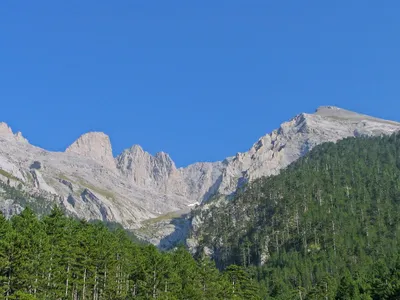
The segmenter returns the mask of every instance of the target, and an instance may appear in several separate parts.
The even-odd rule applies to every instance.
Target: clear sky
[[[8,123],[15,130],[20,130],[34,144],[50,150],[62,150],[86,131],[103,131],[110,135],[115,154],[137,143],[152,154],[161,151],[169,153],[179,167],[197,161],[215,161],[248,149],[261,136],[278,127],[280,123],[301,112],[313,112],[319,105],[335,105],[379,117],[400,121],[400,1],[335,0],[241,1],[232,0],[170,1],[101,0],[35,1],[1,0],[0,8],[0,120]]]

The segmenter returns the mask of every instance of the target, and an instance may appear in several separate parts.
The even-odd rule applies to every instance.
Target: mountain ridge
[[[126,228],[131,229],[140,228],[143,221],[174,211],[185,210],[197,203],[205,202],[215,194],[230,195],[242,184],[260,177],[277,174],[282,169],[305,154],[316,145],[352,136],[389,134],[400,129],[400,123],[363,115],[332,106],[321,106],[312,114],[302,113],[281,124],[280,127],[258,139],[248,150],[215,162],[200,162],[177,168],[170,156],[162,151],[152,155],[138,145],[134,145],[113,157],[110,137],[103,132],[90,132],[82,135],[63,152],[48,151],[30,144],[20,133],[14,134],[9,126],[0,122],[0,169],[10,174],[16,180],[8,178],[9,183],[15,185],[22,184],[27,193],[43,192],[49,200],[54,199],[74,216],[86,219],[96,219],[120,223]]]
[[[323,105],[315,109],[313,113],[299,113],[288,121],[281,124],[284,124],[302,116],[312,115],[330,118],[335,118],[348,120],[352,117],[356,117],[354,121],[360,121],[364,119],[370,121],[390,124],[395,126],[400,125],[400,122],[374,117],[368,115],[362,114],[338,107],[329,105]],[[89,131],[82,134],[76,139],[63,151],[57,151],[49,150],[30,144],[49,152],[68,152],[83,155],[75,150],[76,145],[82,143],[82,140],[90,140],[87,138],[92,138],[96,140],[96,136],[105,140],[106,146],[111,148],[111,155],[115,160],[126,151],[135,148],[141,149],[143,151],[154,157],[161,154],[171,155],[163,151],[159,151],[154,154],[147,152],[140,144],[135,144],[123,150],[118,154],[112,154],[112,144],[109,135],[102,131]],[[5,122],[0,122],[0,136],[7,136],[7,134],[11,137],[17,138],[21,137],[21,141],[28,141],[22,134],[20,131],[13,133],[12,128]],[[212,161],[200,161],[187,164],[183,166],[177,167],[177,169],[182,169],[198,163],[208,163],[221,162],[234,157],[238,154],[249,152],[247,151],[243,152],[237,152],[236,155],[232,155],[220,160]],[[94,157],[95,161],[98,158]]]

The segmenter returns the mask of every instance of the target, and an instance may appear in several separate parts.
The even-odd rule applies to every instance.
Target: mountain
[[[161,152],[153,156],[146,152],[138,145],[124,151],[116,159],[112,155],[112,146],[108,136],[100,132],[92,132],[84,134],[68,147],[65,152],[50,152],[32,145],[19,133],[14,134],[7,124],[0,123],[0,181],[16,188],[17,185],[23,194],[41,197],[46,207],[52,202],[62,205],[70,214],[81,218],[117,222],[130,229],[138,227],[141,221],[169,212],[188,208],[208,194],[222,171],[223,164],[219,162],[213,163],[197,163],[185,168],[178,168],[166,153]],[[1,206],[4,213],[21,204],[6,193],[0,193],[0,197],[4,200]]]
[[[300,299],[306,300],[329,299],[400,299],[400,293],[400,201],[400,132],[387,136],[367,136],[349,137],[337,142],[328,142],[317,146],[274,176],[264,176],[241,185],[228,200],[222,195],[214,197],[190,213],[198,223],[190,228],[189,235],[198,241],[194,259],[182,246],[167,252],[158,251],[153,245],[141,245],[116,223],[88,222],[66,217],[61,208],[48,206],[61,198],[50,191],[53,186],[42,161],[34,161],[30,166],[30,176],[21,168],[22,178],[30,178],[34,185],[30,191],[28,183],[2,169],[0,175],[8,180],[0,181],[0,195],[10,195],[10,199],[0,203],[11,214],[19,214],[8,219],[0,215],[0,277],[4,279],[0,287],[0,293],[7,299],[109,298],[116,299]],[[173,172],[184,172],[173,168],[172,161],[162,154],[151,157],[136,146],[123,156],[123,169],[118,163],[103,167],[112,170],[129,169],[125,175],[127,181],[138,180],[155,190],[166,188],[158,184],[161,176],[170,177]],[[93,134],[102,139],[98,141],[88,136],[74,148],[73,157],[88,159],[86,150],[96,144],[106,147],[95,147],[97,159],[104,159],[103,165],[107,163],[108,146],[104,135]],[[81,198],[88,203],[95,201],[96,195],[90,191],[98,189],[93,186],[82,191]],[[12,144],[17,141],[21,149],[27,141],[7,130],[7,141]],[[75,183],[60,179],[70,189],[75,189]],[[43,214],[47,210],[46,216],[38,218],[33,211]],[[46,179],[49,191],[41,190]],[[21,211],[28,203],[33,208]],[[159,222],[167,216],[158,216]]]
[[[145,188],[150,188],[158,193],[174,195],[188,199],[190,203],[201,201],[206,198],[208,194],[213,193],[212,187],[222,172],[224,166],[222,162],[208,163],[206,162],[193,164],[185,168],[176,168],[175,164],[167,153],[160,152],[153,156],[142,149],[139,145],[136,145],[122,152],[116,159],[117,167],[123,177],[138,186]]]
[[[109,137],[105,134],[101,132],[92,132],[83,135],[66,149],[66,153],[76,154],[76,155],[89,158],[98,162],[102,165],[112,170],[116,169],[114,158],[112,152],[112,148],[111,143]]]
[[[224,160],[221,175],[214,184],[212,195],[219,195],[224,197],[235,192],[237,188],[248,182],[264,176],[275,175],[290,164],[306,154],[317,145],[327,142],[334,142],[349,137],[388,135],[400,129],[400,123],[380,119],[360,114],[332,106],[321,106],[312,114],[303,113],[282,124],[279,128],[261,138],[246,152],[237,154]],[[180,241],[187,233],[188,228],[201,225],[201,220],[195,219],[195,225],[183,214],[184,218],[179,219],[175,214],[172,218],[167,216],[161,220],[146,225],[143,236],[164,248],[169,248],[175,243]],[[196,247],[197,240],[189,240],[189,247]],[[203,207],[207,210],[207,204]],[[208,200],[209,196],[203,199]]]
[[[264,290],[262,299],[400,299],[400,258],[399,254],[400,238],[400,134],[396,133],[390,136],[347,138],[336,143],[331,142],[316,146],[313,150],[274,176],[258,178],[237,191],[230,201],[211,201],[204,207],[193,212],[193,219],[201,220],[201,224],[192,228],[190,236],[198,241],[197,254],[208,253],[215,261],[218,267],[223,269],[234,264],[246,267],[260,283]]]
[[[348,137],[355,136],[389,134],[400,129],[400,123],[383,120],[359,114],[332,106],[323,106],[318,108],[314,114],[309,114],[303,113],[284,123],[276,130],[262,137],[252,146],[248,152],[238,154],[230,159],[223,173],[222,179],[218,191],[221,194],[229,194],[235,191],[241,183],[261,177],[277,174],[283,168],[295,161],[309,151],[315,146],[324,142],[335,141]]]
[[[19,133],[14,134],[5,123],[0,123],[0,182],[15,189],[14,194],[24,195],[30,199],[29,203],[35,203],[34,199],[41,198],[35,204],[43,203],[43,207],[49,207],[53,203],[59,204],[72,215],[81,218],[121,223],[127,229],[137,229],[149,224],[148,220],[153,219],[145,235],[155,243],[169,235],[178,236],[175,224],[168,223],[168,215],[172,212],[186,213],[197,204],[206,202],[214,195],[230,195],[240,186],[247,182],[263,176],[276,174],[291,163],[301,157],[318,144],[354,136],[390,134],[400,129],[400,124],[359,114],[335,107],[325,105],[312,114],[303,113],[284,123],[275,131],[262,137],[246,153],[238,153],[219,162],[206,162],[196,163],[184,168],[177,168],[168,154],[161,152],[153,156],[137,145],[133,146],[114,158],[110,139],[105,133],[93,132],[84,134],[68,147],[65,152],[51,152],[32,145]],[[18,206],[27,205],[4,191],[0,195],[3,200],[1,207],[4,211],[19,211]],[[164,225],[172,225],[156,233],[151,226],[160,227],[157,221],[161,218]],[[186,224],[182,228],[187,229]]]

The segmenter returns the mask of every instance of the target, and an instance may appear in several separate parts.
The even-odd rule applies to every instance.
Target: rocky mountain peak
[[[322,106],[317,109],[313,115],[314,116],[322,117],[331,120],[353,123],[366,122],[370,124],[372,123],[386,125],[392,125],[399,126],[400,123],[379,118],[373,117],[348,110],[333,106]]]
[[[316,110],[314,114],[315,115],[323,117],[335,117],[341,119],[345,119],[349,120],[355,117],[359,117],[363,116],[369,118],[371,117],[367,116],[348,110],[344,109],[334,106],[321,106],[316,109]]]
[[[23,136],[21,132],[18,132],[14,134],[10,126],[4,122],[0,122],[0,137],[1,137],[17,141],[18,142],[27,142],[27,141]]]
[[[167,165],[171,167],[175,168],[175,164],[171,158],[167,153],[161,151],[161,152],[156,153],[155,158],[161,162],[162,162]]]
[[[133,145],[130,149],[126,150],[116,158],[117,167],[121,173],[128,177],[132,181],[139,186],[159,188],[162,186],[162,189],[165,190],[165,185],[168,178],[172,171],[176,170],[175,164],[169,156],[169,155],[163,152],[159,152],[154,156],[143,150],[141,146],[137,145]]]
[[[327,105],[329,106],[320,106],[316,109],[315,113],[317,114],[318,113],[331,111],[329,112],[336,112],[342,110],[342,109],[336,106],[331,106]]]
[[[4,122],[0,122],[0,135],[2,136],[13,135],[13,133],[10,127]]]
[[[128,152],[138,154],[143,154],[145,152],[141,146],[136,144],[135,146],[134,144],[131,148],[127,149]]]
[[[353,112],[333,106],[321,106],[313,113],[301,113],[260,138],[248,151],[226,158],[222,162],[204,163],[196,163],[183,168],[177,168],[168,154],[163,152],[152,155],[137,145],[125,150],[114,160],[110,139],[107,135],[101,132],[92,132],[84,134],[66,149],[66,153],[52,152],[27,144],[23,145],[16,141],[25,140],[20,133],[14,134],[7,124],[0,122],[0,169],[10,177],[0,176],[2,181],[16,177],[16,184],[21,183],[33,193],[43,193],[52,199],[56,195],[68,211],[77,216],[92,219],[103,219],[120,222],[128,227],[139,226],[139,222],[157,215],[177,210],[188,209],[189,205],[206,201],[216,194],[229,195],[245,182],[261,177],[275,174],[305,154],[317,145],[326,142],[333,142],[347,137],[389,134],[400,129],[400,123],[384,120]],[[86,189],[91,190],[96,197],[92,197],[87,193],[80,193]]]
[[[326,142],[333,142],[347,137],[362,136],[369,136],[385,134],[390,134],[396,131],[400,130],[400,123],[381,119],[361,114],[334,106],[321,106],[313,114],[301,113],[290,120],[281,124],[279,128],[259,139],[248,152],[237,154],[233,159],[229,161],[223,175],[218,191],[222,194],[228,194],[234,192],[240,183],[263,176],[267,176],[279,173],[279,171],[305,154],[317,145]]]
[[[111,169],[116,169],[114,158],[112,152],[112,148],[109,136],[102,132],[90,132],[85,134],[84,134],[68,147],[65,152],[89,158],[98,162]]]

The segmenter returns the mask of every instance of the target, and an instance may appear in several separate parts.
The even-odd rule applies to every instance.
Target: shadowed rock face
[[[0,123],[0,169],[2,173],[1,179],[13,178],[22,183],[26,192],[31,193],[43,192],[50,199],[57,198],[70,213],[84,219],[96,219],[118,222],[129,228],[138,228],[142,221],[173,211],[186,209],[195,203],[207,201],[215,193],[228,195],[235,191],[237,187],[249,180],[278,173],[282,169],[312,149],[315,145],[352,136],[390,134],[400,129],[399,123],[362,115],[332,106],[325,106],[317,109],[314,114],[300,114],[270,133],[260,138],[247,152],[239,153],[220,162],[206,162],[196,163],[184,168],[177,168],[168,154],[161,152],[153,156],[136,145],[124,151],[114,159],[109,137],[102,132],[92,132],[83,135],[63,152],[50,152],[31,145],[20,133],[16,134],[4,123]],[[33,164],[40,165],[40,168],[32,168]]]

